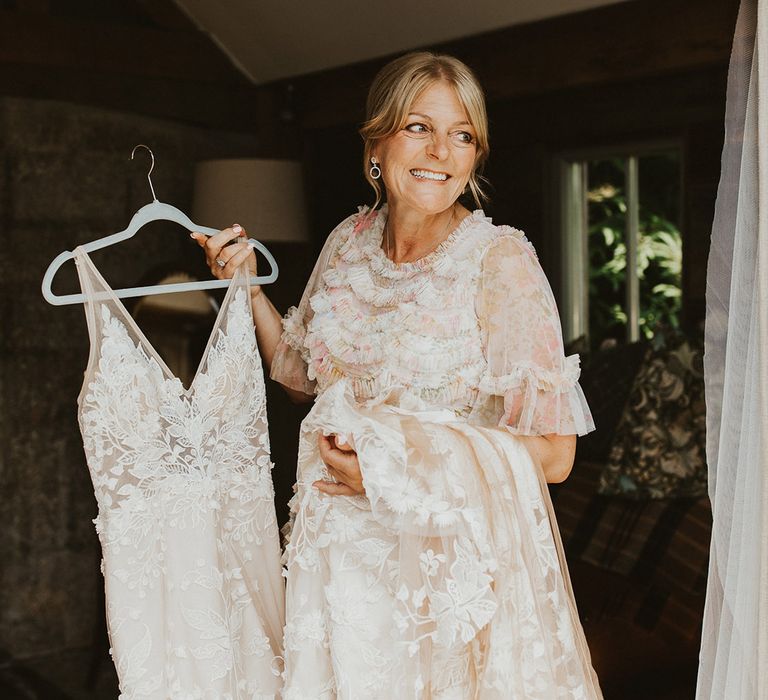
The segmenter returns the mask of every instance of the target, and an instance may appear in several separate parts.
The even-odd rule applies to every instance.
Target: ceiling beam
[[[197,83],[166,78],[148,78],[137,76],[116,77],[102,72],[75,71],[56,67],[43,67],[20,64],[0,63],[0,95],[24,98],[58,100],[173,120],[190,125],[252,133],[259,133],[265,114],[271,115],[271,103],[265,101],[265,96],[251,86],[238,87],[208,83]]]
[[[250,84],[206,35],[198,31],[170,31],[90,21],[73,21],[45,15],[0,11],[0,63],[32,66],[99,71],[115,76],[136,76],[225,85],[246,85]]]
[[[149,1],[137,0],[148,20],[166,29],[97,21],[69,19],[33,12],[38,4],[31,0],[25,6],[26,12],[0,10],[0,95],[37,99],[54,99],[170,119],[194,125],[253,133],[260,132],[265,121],[272,119],[272,90],[257,90],[206,35],[198,30],[169,0]]]

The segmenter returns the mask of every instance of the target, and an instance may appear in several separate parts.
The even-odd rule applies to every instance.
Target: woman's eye
[[[475,141],[473,137],[469,132],[461,131],[456,134],[459,139],[462,143],[471,144]]]
[[[421,123],[411,123],[404,128],[412,133],[424,134],[428,133],[428,128],[425,124]]]

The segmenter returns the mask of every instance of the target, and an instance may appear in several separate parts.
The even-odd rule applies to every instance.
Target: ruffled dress
[[[317,397],[301,428],[297,479],[283,560],[286,589],[284,698],[592,699],[602,697],[579,621],[543,474],[522,436],[554,433],[583,435],[595,427],[580,385],[578,355],[565,357],[557,306],[534,249],[521,230],[495,225],[480,209],[473,212],[431,253],[413,262],[393,263],[380,248],[388,207],[373,211],[363,207],[336,227],[323,248],[299,305],[289,310],[270,374],[274,380]],[[366,494],[352,497],[326,496],[310,486],[317,478],[331,479],[318,453],[318,433],[346,435],[358,454]]]

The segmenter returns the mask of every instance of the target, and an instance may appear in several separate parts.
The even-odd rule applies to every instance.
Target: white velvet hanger
[[[151,158],[151,166],[147,176],[154,201],[144,206],[135,213],[126,229],[82,245],[83,251],[88,252],[104,248],[133,237],[140,228],[151,221],[165,220],[177,223],[191,231],[196,231],[210,236],[220,232],[215,229],[196,225],[182,211],[175,207],[157,200],[151,180],[151,174],[154,167],[154,156],[151,150],[143,144],[139,144],[133,150],[131,157],[133,159],[136,149],[142,146],[149,151]],[[123,298],[227,287],[231,284],[231,280],[215,280],[143,286],[113,290],[116,297]],[[85,297],[82,293],[63,295],[54,294],[51,287],[54,276],[63,263],[75,257],[73,251],[63,251],[51,262],[45,273],[42,284],[42,292],[45,299],[52,305],[65,305],[85,302]],[[261,242],[249,238],[246,242],[262,253],[272,268],[268,275],[255,276],[249,281],[253,285],[264,285],[275,281],[278,276],[278,266],[273,256]]]

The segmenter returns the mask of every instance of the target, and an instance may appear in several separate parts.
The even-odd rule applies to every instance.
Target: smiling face
[[[379,163],[390,206],[405,207],[427,215],[437,214],[449,208],[463,192],[471,175],[476,155],[476,133],[451,83],[440,80],[428,87],[417,97],[412,105],[404,127],[392,135],[377,142],[371,153]]]

